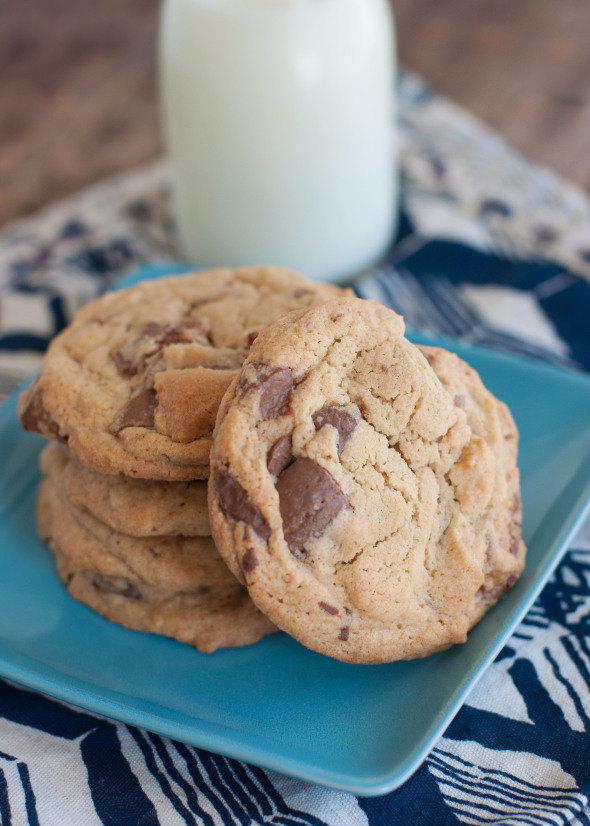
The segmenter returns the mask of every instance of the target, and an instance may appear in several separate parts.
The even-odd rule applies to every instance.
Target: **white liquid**
[[[397,182],[395,172],[393,76],[393,27],[387,0],[165,0],[161,32],[161,76],[167,141],[171,160],[173,202],[181,244],[189,258],[199,266],[275,264],[293,268],[316,280],[344,279],[378,260],[391,240],[397,213]]]

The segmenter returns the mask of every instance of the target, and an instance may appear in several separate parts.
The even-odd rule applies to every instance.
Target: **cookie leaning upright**
[[[308,311],[293,311],[259,335],[239,375],[233,381],[219,410],[212,453],[209,504],[213,535],[219,550],[236,575],[245,582],[254,602],[275,624],[312,649],[349,662],[376,663],[424,656],[466,639],[467,631],[517,578],[524,565],[524,547],[520,539],[516,431],[508,412],[483,386],[476,374],[453,355],[450,363],[436,351],[424,353],[404,338],[403,318],[374,302],[340,297]],[[428,359],[445,374],[440,380]]]
[[[40,378],[20,397],[19,414],[23,426],[52,440],[66,442],[73,456],[86,467],[103,473],[162,480],[207,479],[211,436],[220,399],[248,353],[251,341],[262,327],[292,309],[310,307],[343,292],[336,287],[311,283],[288,269],[254,267],[235,270],[220,269],[144,282],[125,290],[109,293],[81,309],[72,324],[53,341],[45,357]]]

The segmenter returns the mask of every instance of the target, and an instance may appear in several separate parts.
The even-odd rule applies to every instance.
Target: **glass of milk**
[[[161,23],[160,62],[165,132],[171,164],[172,198],[182,252],[197,266],[232,266],[274,264],[296,269],[313,280],[345,280],[381,259],[391,241],[397,218],[393,22],[388,0],[164,0]]]

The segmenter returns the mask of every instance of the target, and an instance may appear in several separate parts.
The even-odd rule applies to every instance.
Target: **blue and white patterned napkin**
[[[83,712],[0,680],[0,826],[63,824],[126,826],[156,824],[299,824],[341,826],[407,824],[590,824],[590,527],[586,526],[516,633],[487,672],[421,768],[400,789],[380,798],[362,799],[290,779]],[[579,370],[590,370],[590,202],[582,192],[548,171],[531,165],[458,107],[428,91],[416,77],[404,75],[401,84],[401,164],[404,217],[398,240],[384,263],[355,283],[360,295],[377,299],[404,314],[408,327],[495,347]],[[175,259],[176,255],[168,204],[165,165],[157,164],[89,189],[63,203],[0,232],[0,396],[9,394],[38,364],[49,339],[65,325],[81,305],[138,265]]]

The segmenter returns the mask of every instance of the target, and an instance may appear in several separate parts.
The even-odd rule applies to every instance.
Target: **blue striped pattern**
[[[421,238],[407,218],[402,221],[399,240],[385,262],[355,285],[356,292],[363,298],[370,298],[391,307],[404,316],[408,329],[446,336],[571,368],[590,369],[590,341],[588,315],[590,304],[590,284],[583,278],[551,263],[510,261],[495,253],[476,250],[456,241]],[[503,290],[516,290],[526,296],[536,314],[545,320],[554,333],[556,347],[539,346],[527,333],[526,326],[516,335],[498,328],[469,298],[464,287],[493,286],[501,296]],[[511,300],[507,291],[505,301]]]
[[[429,762],[429,770],[443,791],[448,802],[464,823],[479,823],[494,818],[493,822],[530,824],[536,826],[543,824],[550,826],[573,817],[581,823],[588,823],[586,797],[576,792],[569,792],[557,787],[538,786],[499,770],[481,768],[442,750],[436,750]]]

